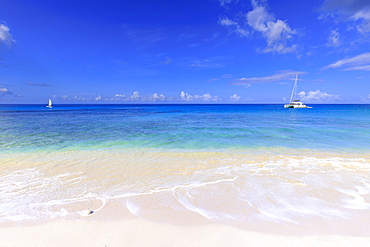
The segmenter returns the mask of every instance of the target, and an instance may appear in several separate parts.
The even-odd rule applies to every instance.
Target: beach
[[[294,156],[285,157],[255,156],[253,161],[247,154],[203,153],[195,153],[155,152],[152,150],[135,154],[122,152],[102,151],[88,151],[53,153],[38,155],[23,155],[15,159],[13,155],[2,163],[21,171],[31,187],[19,194],[16,203],[21,205],[12,209],[16,216],[2,222],[0,230],[2,237],[1,246],[257,246],[366,246],[370,238],[368,232],[370,215],[366,201],[353,200],[348,194],[346,204],[340,204],[346,194],[338,195],[328,186],[337,186],[341,179],[353,178],[351,187],[362,185],[358,178],[366,178],[369,173],[368,160],[349,157],[339,159],[342,164],[341,171],[338,166],[338,155],[329,159],[326,154],[320,153],[313,167],[308,167],[301,157],[295,157],[298,162],[295,168],[284,166],[283,162],[287,162],[291,165]],[[106,170],[116,168],[110,164],[123,160],[129,163],[135,162],[137,168],[141,161],[167,164],[159,171],[148,170],[141,174],[142,180],[138,182],[138,172],[133,168],[126,170]],[[141,191],[130,189],[130,193],[107,197],[107,191],[121,191],[115,186],[123,177],[127,181],[129,172],[141,187]],[[61,163],[74,163],[74,172],[80,176],[71,176],[69,166],[55,174],[55,168]],[[306,187],[316,187],[301,176],[318,176],[312,183],[319,182],[314,195]],[[238,200],[238,191],[243,188],[246,194],[248,187],[250,203]],[[161,186],[170,175],[178,177],[178,182],[172,187]],[[43,202],[30,199],[39,195],[41,184],[46,185],[41,192],[49,198]],[[240,182],[250,180],[257,171],[262,180],[253,181],[253,188]],[[96,182],[110,177],[114,174],[115,178],[110,185]],[[192,174],[193,184],[188,180],[181,183],[180,177]],[[175,161],[181,159],[183,163],[188,163],[187,167],[179,167]],[[145,180],[155,172],[157,180],[147,181]],[[205,172],[214,174],[201,182]],[[87,167],[95,167],[94,171],[81,171]],[[42,172],[36,172],[37,167],[42,167]],[[325,163],[323,167],[318,167],[318,163]],[[265,163],[264,167],[258,166],[261,162]],[[275,166],[278,162],[283,166]],[[368,193],[364,198],[368,201]],[[37,187],[39,191],[34,193]]]
[[[127,246],[208,246],[326,246],[357,246],[359,247],[368,246],[370,237],[361,237],[342,235],[328,235],[323,234],[313,235],[300,235],[294,234],[294,228],[290,235],[271,234],[266,233],[246,231],[224,225],[214,224],[188,227],[163,224],[148,222],[138,219],[127,219],[129,220],[107,222],[101,221],[86,221],[70,222],[62,221],[33,226],[0,228],[2,241],[0,246],[5,247],[19,247],[24,246],[35,247],[90,246],[94,247]]]
[[[10,107],[2,111],[2,135],[0,162],[1,175],[0,190],[0,246],[298,246],[366,246],[370,236],[367,230],[370,226],[370,141],[368,107],[352,107],[324,106],[316,112],[289,110],[276,106],[181,106],[121,106],[66,106],[46,110],[37,106]]]

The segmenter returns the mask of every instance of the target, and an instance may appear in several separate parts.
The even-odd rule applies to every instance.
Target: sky
[[[88,0],[0,0],[0,104],[27,103],[46,103],[49,98],[56,104],[71,103],[269,103],[285,103],[289,101],[296,73],[298,72],[298,97],[305,103],[370,103],[370,0],[364,0],[135,0]]]

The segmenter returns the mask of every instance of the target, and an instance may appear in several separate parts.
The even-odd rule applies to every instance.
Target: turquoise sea
[[[1,105],[0,110],[1,132],[0,147],[1,153],[18,152],[27,152],[41,150],[76,150],[114,148],[149,148],[172,149],[203,150],[270,148],[282,147],[296,149],[306,148],[333,151],[353,152],[370,150],[370,105],[315,105],[313,109],[285,109],[278,105],[58,105],[51,109],[41,105]]]
[[[370,215],[370,105],[313,105],[313,109],[286,109],[281,105],[56,105],[50,109],[42,105],[0,105],[0,224],[25,224],[58,219],[73,220],[89,215],[92,219],[112,210],[151,221],[179,224],[209,221],[244,228],[253,224],[267,223],[282,224],[299,224],[312,220],[327,222],[337,221],[355,223],[364,215]]]

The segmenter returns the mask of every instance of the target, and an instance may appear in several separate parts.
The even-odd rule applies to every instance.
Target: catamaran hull
[[[313,107],[309,107],[305,105],[284,105],[284,108],[311,108]]]

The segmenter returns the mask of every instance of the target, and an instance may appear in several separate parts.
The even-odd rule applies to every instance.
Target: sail
[[[297,83],[298,77],[298,70],[296,73],[296,76],[292,92],[290,100],[290,102],[294,102],[293,101],[296,94]]]
[[[52,100],[50,99],[49,98],[47,107],[51,108],[52,106]]]

